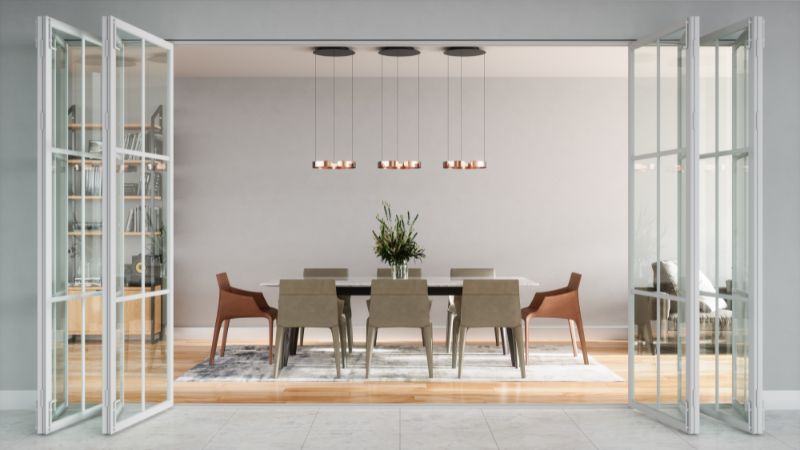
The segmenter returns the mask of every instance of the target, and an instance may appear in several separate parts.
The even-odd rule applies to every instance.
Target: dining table
[[[519,276],[472,277],[433,276],[422,278],[427,281],[428,289],[428,295],[435,296],[458,296],[462,294],[464,280],[479,280],[483,279],[504,280],[517,280],[520,287],[538,287],[539,283],[528,278]],[[337,296],[369,296],[371,292],[371,284],[375,277],[361,276],[353,276],[344,278],[334,278]],[[298,339],[298,329],[290,329],[289,338],[284,341],[286,346],[280,366],[285,366],[289,355],[295,355],[297,351]],[[513,338],[511,329],[506,329],[507,336],[506,341],[511,358],[514,367],[518,367],[517,355],[515,349],[516,344]],[[259,283],[261,287],[270,288],[280,288],[280,278]]]

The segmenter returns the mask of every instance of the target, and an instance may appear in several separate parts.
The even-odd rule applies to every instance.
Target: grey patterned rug
[[[570,347],[543,345],[532,347],[527,367],[527,378],[521,381],[519,369],[511,367],[510,356],[502,354],[501,349],[492,345],[467,345],[464,357],[462,380],[480,381],[577,382],[621,382],[623,379],[590,356],[589,365],[584,365],[580,353],[574,358]],[[388,345],[380,345],[374,350],[369,381],[457,381],[457,369],[451,369],[451,355],[445,352],[444,346],[434,346],[434,380],[428,378],[426,357],[423,347]],[[274,381],[266,347],[248,345],[240,346],[228,345],[225,356],[216,358],[214,367],[209,366],[207,358],[180,376],[178,382],[216,382],[225,381],[248,382]],[[342,370],[342,377],[336,380],[333,352],[331,346],[302,346],[280,372],[278,381],[365,381],[365,348],[354,348],[352,354],[347,355],[347,367]]]

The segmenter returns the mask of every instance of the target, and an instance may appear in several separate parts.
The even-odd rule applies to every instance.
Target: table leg
[[[519,367],[518,365],[516,347],[516,343],[513,336],[513,332],[511,328],[506,328],[506,342],[508,346],[508,350],[511,356],[512,366],[516,368]]]
[[[290,342],[289,353],[292,355],[296,355],[297,353],[299,334],[299,328],[291,328],[289,336],[289,344]]]
[[[276,363],[279,363],[281,368],[287,366],[288,362],[290,343],[289,341],[290,337],[290,329],[283,329],[284,335],[283,343],[282,345],[281,360]]]

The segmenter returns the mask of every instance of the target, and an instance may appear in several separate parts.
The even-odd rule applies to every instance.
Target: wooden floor
[[[174,398],[176,403],[421,403],[508,403],[613,404],[628,403],[628,366],[627,341],[595,341],[588,343],[591,356],[623,378],[626,382],[474,382],[389,382],[375,381],[344,383],[336,382],[174,382]],[[124,372],[125,397],[129,402],[140,401],[140,366],[143,360],[147,372],[145,379],[147,403],[162,401],[166,396],[165,358],[164,343],[146,344],[144,360],[137,341],[126,346]],[[678,372],[678,361],[676,355],[662,355],[659,365],[655,356],[639,353],[636,357],[637,371],[637,401],[654,404],[657,397],[665,405],[678,403],[683,389]],[[701,401],[708,404],[719,394],[720,401],[730,401],[731,372],[730,355],[722,355],[718,367],[711,355],[701,355]],[[208,356],[209,343],[205,341],[175,340],[174,374],[176,378]],[[99,343],[87,344],[87,376],[86,403],[91,404],[99,403],[101,378],[100,374],[101,358]],[[69,347],[69,395],[71,403],[80,401],[80,346],[74,344]],[[715,370],[720,370],[721,387],[718,393],[714,386]],[[263,342],[231,341],[228,345],[247,344],[263,344]],[[660,370],[662,380],[659,387],[655,381]]]

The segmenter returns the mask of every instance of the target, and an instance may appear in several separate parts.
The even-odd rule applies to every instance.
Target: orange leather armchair
[[[558,318],[567,319],[571,338],[574,356],[577,356],[577,347],[573,327],[573,323],[577,326],[583,357],[584,364],[588,364],[588,352],[585,341],[584,331],[580,309],[578,292],[582,274],[572,272],[569,283],[565,288],[544,292],[536,292],[529,306],[522,309],[521,314],[524,325],[525,360],[527,364],[529,344],[529,322],[533,317],[546,318]]]
[[[260,317],[268,319],[269,343],[269,363],[273,365],[273,326],[278,314],[278,310],[269,306],[263,294],[259,292],[247,291],[231,287],[227,274],[223,272],[216,275],[219,289],[218,309],[215,324],[213,340],[209,360],[209,364],[213,367],[220,329],[224,322],[224,328],[220,356],[224,356],[230,319]]]

